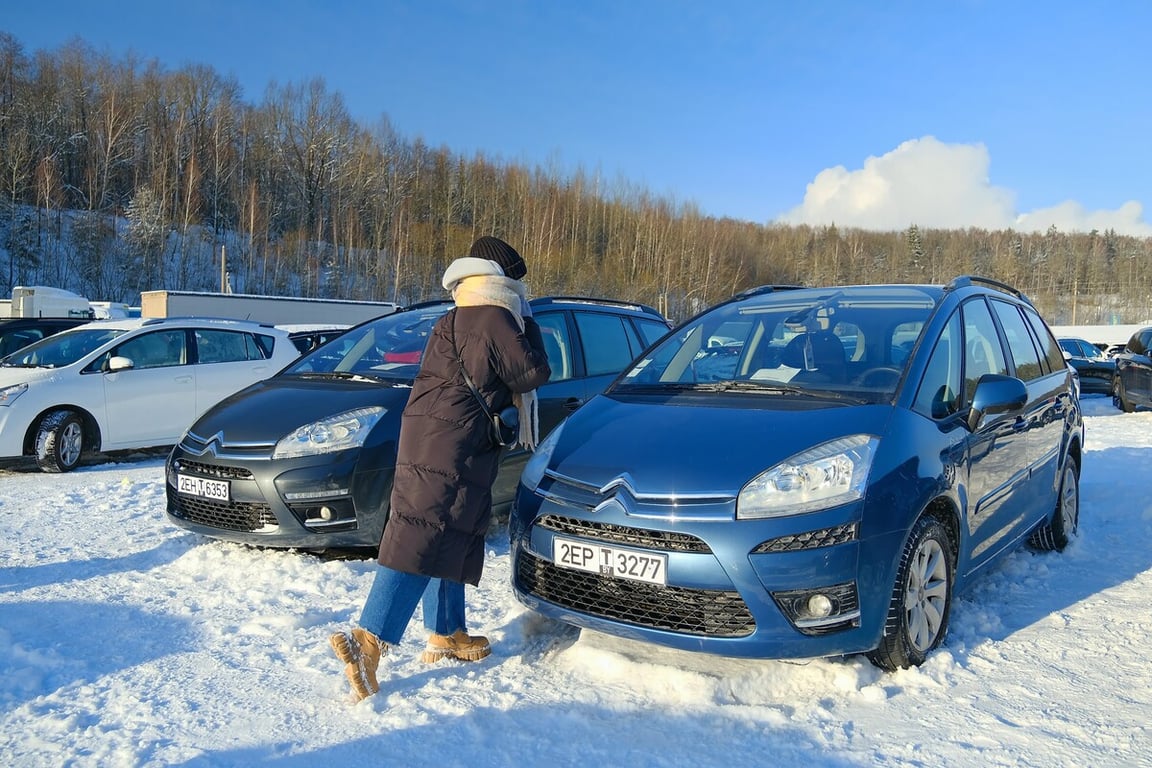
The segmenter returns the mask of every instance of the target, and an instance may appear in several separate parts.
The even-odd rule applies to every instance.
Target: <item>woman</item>
[[[549,379],[550,370],[539,330],[525,297],[525,262],[511,245],[495,237],[480,237],[466,256],[450,264],[441,281],[458,305],[435,323],[402,418],[390,511],[380,547],[379,567],[356,629],[331,635],[330,643],[342,663],[357,701],[380,690],[375,672],[388,646],[399,642],[421,599],[425,626],[431,633],[421,660],[429,664],[448,657],[471,662],[490,655],[488,638],[466,632],[464,584],[479,585],[484,559],[484,540],[491,518],[491,491],[500,463],[502,447],[493,440],[491,423],[462,373],[462,365],[492,414],[514,403],[520,409],[521,443],[532,449],[538,438],[534,389]]]

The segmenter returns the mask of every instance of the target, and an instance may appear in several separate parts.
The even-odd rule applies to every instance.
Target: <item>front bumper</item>
[[[362,450],[284,460],[196,455],[177,445],[166,462],[167,517],[175,525],[211,538],[264,547],[312,549],[378,547],[387,512],[393,474],[391,463],[372,463]],[[181,492],[177,485],[177,475],[227,482],[230,496],[226,501]]]
[[[580,627],[675,648],[729,656],[767,658],[811,658],[865,652],[878,646],[889,604],[893,576],[889,557],[873,562],[872,552],[898,552],[903,543],[899,532],[860,540],[861,504],[850,504],[816,513],[764,520],[734,520],[730,505],[685,511],[608,504],[589,511],[543,498],[521,487],[511,517],[512,586],[517,599],[539,613]],[[659,553],[667,556],[667,586],[656,585],[561,567],[552,558],[553,541],[557,535],[648,554]],[[828,615],[812,614],[813,599],[827,602]]]

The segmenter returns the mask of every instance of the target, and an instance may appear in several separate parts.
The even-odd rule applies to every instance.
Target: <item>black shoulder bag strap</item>
[[[451,323],[451,342],[454,355],[460,366],[460,369],[465,382],[480,405],[488,421],[492,421],[492,414],[485,401],[470,377],[465,368],[456,344],[455,325],[456,309],[453,309]]]

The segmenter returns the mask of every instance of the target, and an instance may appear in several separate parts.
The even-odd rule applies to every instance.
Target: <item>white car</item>
[[[226,396],[276,373],[300,354],[285,330],[249,321],[188,318],[140,318],[92,322],[48,337],[0,359],[0,460],[33,457],[45,472],[67,472],[77,467],[84,453],[141,449],[174,444],[197,417]]]

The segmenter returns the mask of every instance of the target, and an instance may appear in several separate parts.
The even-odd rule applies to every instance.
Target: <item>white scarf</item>
[[[458,280],[452,289],[452,296],[457,306],[478,306],[491,305],[503,307],[512,313],[522,333],[525,325],[520,309],[525,296],[525,286],[521,281],[503,276],[491,275],[474,275]],[[516,441],[530,451],[535,449],[539,439],[538,407],[535,389],[522,393],[513,393],[513,401],[519,412],[519,435]]]

